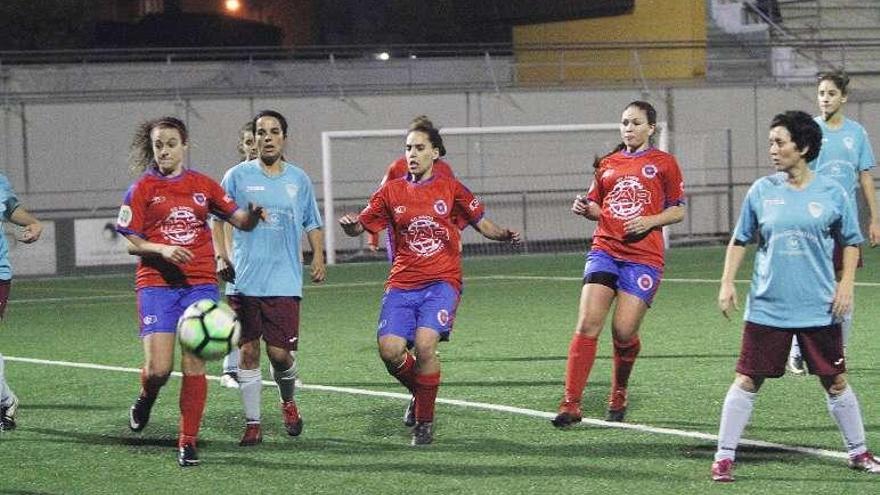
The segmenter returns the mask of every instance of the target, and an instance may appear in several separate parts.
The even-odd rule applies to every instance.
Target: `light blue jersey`
[[[817,158],[808,164],[810,168],[821,174],[835,179],[843,186],[857,212],[857,192],[860,172],[868,170],[875,166],[875,158],[865,129],[859,123],[846,118],[841,128],[834,130],[830,129],[820,115],[813,119],[819,124],[823,134],[821,149]]]
[[[282,296],[293,296],[302,297],[302,278],[303,266],[300,258],[302,233],[323,227],[310,179],[301,168],[286,162],[281,163],[282,173],[276,176],[269,176],[262,169],[258,159],[240,163],[226,172],[221,184],[233,200],[242,206],[252,203],[265,207],[268,219],[260,222],[254,230],[249,232],[233,229],[233,262],[235,270],[235,284],[227,284],[226,293],[259,297]]]
[[[796,190],[787,183],[785,174],[779,173],[756,180],[747,193],[734,234],[736,241],[743,243],[758,243],[750,291],[744,315],[746,321],[779,328],[800,328],[832,325],[831,306],[836,286],[832,255],[836,238],[845,247],[863,242],[854,209],[846,191],[834,180],[817,174],[803,190]]]
[[[8,180],[5,175],[0,174],[0,280],[10,280],[12,277],[12,273],[8,250],[8,243],[5,235],[3,235],[3,227],[2,222],[9,220],[14,210],[19,206],[19,202]]]

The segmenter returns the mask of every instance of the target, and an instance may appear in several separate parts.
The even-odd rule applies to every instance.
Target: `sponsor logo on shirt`
[[[173,207],[168,215],[163,221],[160,230],[164,237],[169,243],[177,245],[188,245],[194,242],[198,234],[198,230],[202,227],[202,223],[191,208],[183,206]]]
[[[657,175],[658,171],[656,166],[652,164],[647,164],[643,166],[641,171],[643,176],[649,179],[653,179]]]
[[[445,201],[441,199],[435,201],[433,206],[436,213],[440,215],[445,215],[448,211],[448,207]]]
[[[396,206],[394,209],[394,213],[397,215],[401,215],[405,213],[406,211],[406,207],[401,205],[400,206]]]
[[[427,215],[422,215],[412,219],[407,228],[403,233],[404,239],[411,251],[423,257],[431,257],[443,250],[446,244],[449,240],[449,234],[447,230],[432,217]]]
[[[772,198],[770,199],[765,199],[764,202],[764,207],[777,206],[781,206],[785,205],[785,200],[780,198]]]
[[[824,206],[820,203],[816,202],[809,202],[808,205],[808,211],[810,215],[814,218],[819,218],[822,214],[824,210]]]
[[[155,196],[150,199],[149,203],[152,205],[153,204],[159,204],[165,201],[167,199],[163,196]]]
[[[265,187],[261,185],[248,185],[250,186],[246,186],[246,192],[251,192],[264,191]]]
[[[120,226],[124,227],[128,227],[132,219],[132,211],[130,205],[122,205],[118,214],[117,222]]]
[[[198,192],[193,194],[193,198],[194,202],[200,206],[205,206],[207,202],[207,198],[205,194],[203,193]]]
[[[479,208],[480,204],[479,200],[475,198],[475,199],[472,200],[469,205],[469,209],[472,211],[474,211]]]
[[[637,176],[624,176],[618,178],[612,190],[608,193],[607,202],[612,215],[616,218],[624,220],[628,220],[640,216],[643,212],[646,205],[650,204],[651,200],[651,193],[643,185]]]

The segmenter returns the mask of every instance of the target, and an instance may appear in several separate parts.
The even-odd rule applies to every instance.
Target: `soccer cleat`
[[[283,415],[285,428],[290,436],[297,436],[301,434],[303,427],[303,421],[298,411],[295,401],[290,401],[280,403]]]
[[[187,443],[179,447],[178,456],[178,463],[180,467],[198,466],[200,462],[195,445],[192,443]]]
[[[608,400],[608,409],[606,415],[606,421],[613,422],[621,422],[624,420],[627,408],[627,388],[619,388],[612,390]]]
[[[787,370],[792,374],[798,376],[805,375],[807,370],[802,355],[790,355],[786,364]]]
[[[860,471],[866,472],[870,474],[880,474],[880,462],[871,452],[867,451],[859,455],[850,458],[848,462],[849,468]]]
[[[413,428],[411,444],[412,446],[427,445],[432,443],[433,439],[433,427],[432,422],[417,422]]]
[[[407,427],[412,427],[416,424],[415,411],[415,397],[412,397],[405,411],[403,419],[403,424]]]
[[[582,421],[582,414],[578,403],[563,401],[559,407],[559,412],[555,418],[550,422],[554,427],[561,428],[565,428]]]
[[[713,462],[711,472],[712,480],[716,482],[733,482],[734,480],[733,472],[735,462],[731,459],[722,459]]]
[[[143,430],[147,426],[153,402],[140,395],[131,407],[130,410],[130,422],[129,426],[132,431],[139,432]]]
[[[237,373],[233,372],[225,372],[220,378],[220,383],[223,388],[239,389],[239,383]]]
[[[240,441],[239,446],[254,446],[262,443],[261,423],[247,423],[245,431]]]
[[[9,431],[15,429],[16,425],[15,417],[19,404],[17,397],[13,394],[11,397],[11,401],[8,406],[0,408],[0,431]]]

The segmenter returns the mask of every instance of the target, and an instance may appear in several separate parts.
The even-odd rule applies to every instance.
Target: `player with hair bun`
[[[249,204],[247,209],[240,209],[226,194],[220,185],[207,176],[182,166],[189,140],[185,123],[174,117],[161,117],[141,124],[134,134],[129,159],[131,169],[142,174],[126,192],[117,220],[116,230],[129,240],[129,253],[140,257],[135,277],[141,337],[145,360],[141,375],[141,390],[130,411],[130,429],[139,433],[146,427],[153,404],[172,372],[177,322],[187,306],[200,299],[219,300],[212,236],[208,223],[209,214],[223,218],[239,229],[252,230],[262,218],[263,208]],[[207,393],[204,360],[184,350],[181,357],[182,381],[179,406],[181,415],[178,440],[178,464],[182,467],[198,465],[199,461],[196,444]]]
[[[612,316],[613,357],[612,380],[606,420],[623,421],[628,403],[627,387],[632,368],[640,350],[639,327],[661,282],[664,265],[664,245],[662,227],[682,221],[685,213],[682,175],[674,156],[654,148],[651,139],[656,130],[656,111],[648,102],[634,101],[625,106],[620,123],[621,143],[609,154],[594,161],[594,177],[586,196],[577,196],[571,209],[573,213],[598,222],[590,249],[586,255],[577,325],[569,347],[564,395],[552,424],[560,429],[582,421],[581,400],[597,352],[598,340],[615,299],[616,303]]]
[[[453,218],[453,211],[460,211],[461,217],[488,239],[519,245],[520,234],[498,226],[484,216],[484,206],[470,191],[455,178],[434,173],[434,166],[445,148],[438,130],[431,125],[423,123],[412,127],[406,137],[405,149],[409,175],[385,183],[372,196],[368,204],[360,214],[348,213],[338,220],[346,235],[357,236],[366,231],[375,233],[389,226],[394,254],[380,313],[377,332],[378,351],[389,373],[408,389],[415,399],[411,403],[415,419],[412,434],[412,445],[424,445],[433,442],[434,407],[440,380],[440,361],[436,354],[438,343],[449,338],[462,288],[460,230]]]

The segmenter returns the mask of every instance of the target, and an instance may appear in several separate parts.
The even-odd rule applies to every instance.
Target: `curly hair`
[[[152,146],[151,133],[154,128],[162,128],[175,129],[180,133],[182,144],[187,144],[188,138],[188,133],[185,125],[179,118],[168,116],[164,116],[156,119],[149,120],[142,123],[137,127],[130,146],[128,161],[129,167],[132,172],[137,174],[142,173],[155,165],[155,158]]]
[[[414,118],[411,122],[407,130],[407,135],[413,132],[421,132],[427,135],[433,147],[438,149],[440,158],[446,155],[446,150],[438,128],[434,126],[433,122],[424,115],[421,115]]]
[[[813,161],[819,154],[822,142],[822,132],[820,127],[815,121],[812,116],[802,111],[788,111],[775,115],[771,121],[770,128],[781,127],[787,129],[798,151],[808,150],[803,158],[808,162]]]

